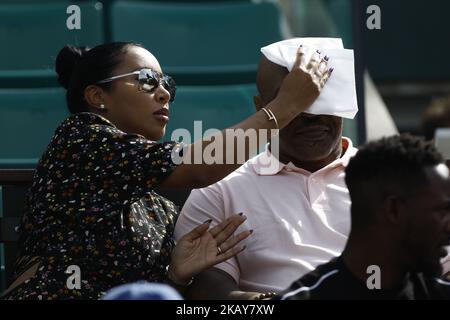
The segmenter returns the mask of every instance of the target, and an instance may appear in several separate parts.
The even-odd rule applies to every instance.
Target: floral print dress
[[[39,162],[26,201],[25,211],[18,230],[20,234],[18,258],[16,262],[14,280],[38,260],[38,271],[34,276],[6,294],[2,299],[100,299],[106,290],[118,285],[139,280],[164,282],[174,243],[172,236],[178,211],[174,204],[152,191],[173,171],[175,165],[171,160],[172,151],[181,155],[182,146],[174,142],[160,143],[147,140],[143,136],[123,133],[106,119],[93,113],[78,113],[66,119],[57,129],[46,151]],[[69,277],[73,274],[73,265],[79,268],[80,288],[71,286]]]

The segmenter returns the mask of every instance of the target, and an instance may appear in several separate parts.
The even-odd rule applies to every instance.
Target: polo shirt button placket
[[[309,176],[307,180],[308,196],[308,199],[311,205],[312,205],[313,191],[315,186],[314,185],[316,181],[316,180],[313,176]]]

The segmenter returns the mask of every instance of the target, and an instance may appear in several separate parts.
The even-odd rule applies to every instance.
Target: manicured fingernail
[[[327,56],[325,56],[324,59],[325,61],[329,61],[329,57]]]
[[[253,229],[252,229],[250,230],[249,231],[251,235],[254,231]]]
[[[243,212],[242,212],[238,214],[241,216],[243,216]]]
[[[245,245],[243,246],[241,251],[243,251],[248,247]]]
[[[329,71],[330,75],[334,70],[334,68],[330,68]]]
[[[321,51],[320,50],[316,50],[317,53],[321,54]]]
[[[299,47],[301,47],[299,48],[303,47],[302,43]]]
[[[208,219],[210,220],[206,220],[203,224],[208,224],[212,222],[212,219]]]

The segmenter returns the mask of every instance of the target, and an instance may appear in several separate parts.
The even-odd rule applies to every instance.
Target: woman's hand
[[[274,101],[279,107],[274,114],[282,114],[280,107],[287,108],[296,114],[298,114],[309,108],[318,97],[323,88],[333,72],[333,68],[328,68],[328,64],[329,58],[326,56],[322,58],[320,51],[314,52],[308,62],[305,58],[305,54],[304,47],[300,47],[297,52],[296,60],[291,71],[284,79],[277,96]]]
[[[189,282],[192,277],[201,272],[236,255],[246,248],[236,245],[251,234],[252,230],[242,232],[237,235],[233,236],[234,231],[246,220],[245,216],[241,214],[232,216],[216,226],[208,230],[211,222],[210,220],[197,227],[187,234],[182,237],[178,242],[172,253],[171,262],[168,275],[173,282],[180,284]]]

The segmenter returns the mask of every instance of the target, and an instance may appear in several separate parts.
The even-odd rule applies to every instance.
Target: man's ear
[[[94,85],[90,85],[84,89],[84,98],[90,107],[91,107],[96,110],[100,110],[104,111],[106,109],[105,102],[106,99],[104,90],[98,86]]]
[[[384,201],[383,209],[384,211],[384,216],[385,220],[388,224],[400,226],[404,224],[407,213],[406,205],[400,197],[396,196],[388,196]]]
[[[254,96],[253,99],[256,110],[257,111],[259,111],[263,106],[264,108],[264,104],[262,98],[258,95],[259,96]]]

